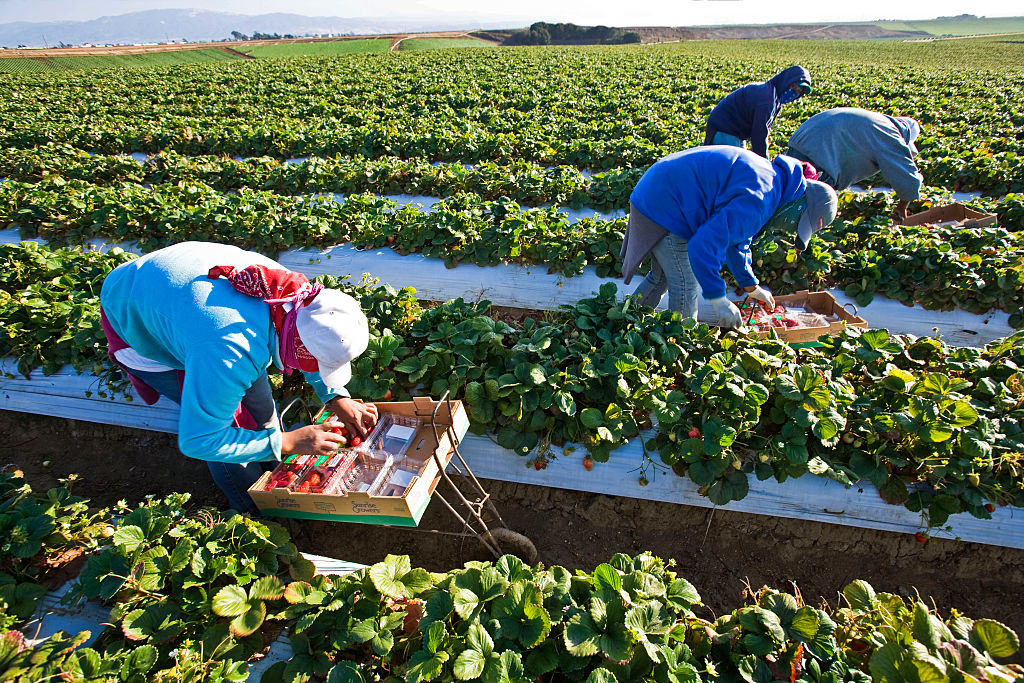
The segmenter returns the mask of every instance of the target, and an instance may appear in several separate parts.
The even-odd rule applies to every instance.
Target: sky
[[[691,26],[713,24],[852,21],[872,21],[882,19],[922,19],[970,13],[979,16],[1019,16],[1024,14],[1024,4],[1017,0],[975,0],[969,3],[962,0],[860,0],[854,2],[831,2],[820,0],[662,0],[654,2],[623,2],[619,0],[517,0],[513,3],[486,3],[479,0],[392,0],[388,2],[368,2],[361,0],[176,0],[0,0],[0,22],[33,21],[85,20],[152,9],[193,8],[253,15],[276,12],[296,13],[310,16],[418,18],[442,15],[479,18],[481,25],[508,22],[508,26],[520,26],[536,21],[566,21],[586,25],[638,26],[651,25]]]

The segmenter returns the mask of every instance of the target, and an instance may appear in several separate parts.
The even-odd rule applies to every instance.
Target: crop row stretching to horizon
[[[814,75],[814,94],[784,108],[774,127],[772,152],[781,152],[790,133],[811,114],[836,106],[854,106],[918,118],[924,129],[918,141],[923,167],[936,169],[943,187],[1003,192],[1024,174],[1024,115],[1012,107],[1024,86],[1024,74],[1019,70],[958,72],[941,70],[953,59],[944,51],[935,52],[929,67],[882,67],[893,49],[917,55],[919,45],[850,45],[844,58],[830,46],[763,43],[772,59],[749,57],[728,42],[618,48],[447,51],[394,56],[366,55],[235,62],[154,70],[109,70],[72,74],[26,74],[3,76],[10,93],[0,104],[0,148],[29,148],[49,142],[66,142],[90,152],[120,153],[172,150],[185,154],[300,156],[360,155],[373,158],[386,155],[465,163],[523,160],[588,168],[641,167],[668,153],[701,143],[706,115],[718,100],[743,82],[765,78],[798,60]],[[1024,46],[973,41],[955,49],[963,62],[983,65],[992,54],[1014,54],[1024,64]],[[876,67],[859,64],[872,49],[880,63]]]

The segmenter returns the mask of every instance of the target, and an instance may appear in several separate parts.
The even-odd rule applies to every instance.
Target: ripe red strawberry
[[[861,639],[856,638],[850,641],[850,646],[851,650],[859,652],[868,649],[868,643]]]
[[[993,513],[996,509],[995,505],[991,503],[987,503],[984,507],[989,513]]]
[[[387,242],[390,244],[394,243],[395,239],[394,236],[388,236],[387,238]]]
[[[534,463],[534,468],[538,471],[542,470],[542,465],[540,460],[535,460]]]
[[[392,398],[392,391],[389,389],[385,394],[383,398],[384,401],[390,401]]]
[[[929,536],[924,532],[918,531],[914,535],[916,541],[920,543],[925,543],[929,540]]]
[[[351,440],[351,444],[350,444],[353,448],[357,447],[362,444],[362,440],[359,436],[354,436]]]
[[[701,436],[701,432],[699,428],[693,427],[688,433],[689,438],[698,438]]]
[[[594,463],[593,459],[588,456],[583,459],[582,463],[584,467],[587,471],[591,471],[593,469]]]
[[[310,486],[317,486],[321,484],[322,480],[321,476],[318,472],[314,472],[310,474],[310,475],[307,481]]]

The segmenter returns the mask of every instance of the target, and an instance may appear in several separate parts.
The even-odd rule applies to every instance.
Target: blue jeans
[[[656,308],[667,291],[669,295],[669,309],[680,313],[683,318],[696,318],[699,286],[693,273],[688,257],[687,241],[672,233],[668,233],[651,251],[652,260],[651,269],[634,293],[641,297],[641,303]]]
[[[207,461],[208,468],[215,483],[226,496],[231,508],[250,515],[260,515],[259,510],[247,493],[248,488],[266,471],[276,463],[272,461],[241,463],[228,463]],[[263,373],[244,394],[242,403],[261,428],[275,428],[279,425],[276,410],[267,374]],[[163,396],[180,405],[181,397],[176,371],[154,372],[133,371],[131,372]]]
[[[717,145],[724,145],[744,148],[745,144],[744,141],[733,135],[718,131],[714,135],[712,144]]]

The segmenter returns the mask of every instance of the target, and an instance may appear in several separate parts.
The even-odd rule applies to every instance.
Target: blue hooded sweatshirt
[[[716,130],[750,142],[751,149],[760,156],[767,158],[769,130],[782,107],[778,96],[795,84],[802,83],[810,84],[810,73],[803,67],[798,65],[787,68],[766,82],[749,83],[733,91],[717,104],[708,117],[707,125]]]
[[[650,220],[687,241],[689,262],[706,300],[726,296],[726,284],[721,275],[723,265],[727,266],[739,285],[744,287],[759,284],[751,268],[751,242],[781,206],[804,196],[806,186],[802,166],[796,159],[780,155],[770,162],[751,151],[735,147],[718,145],[697,147],[666,156],[651,166],[637,184],[630,198],[632,206]]]

